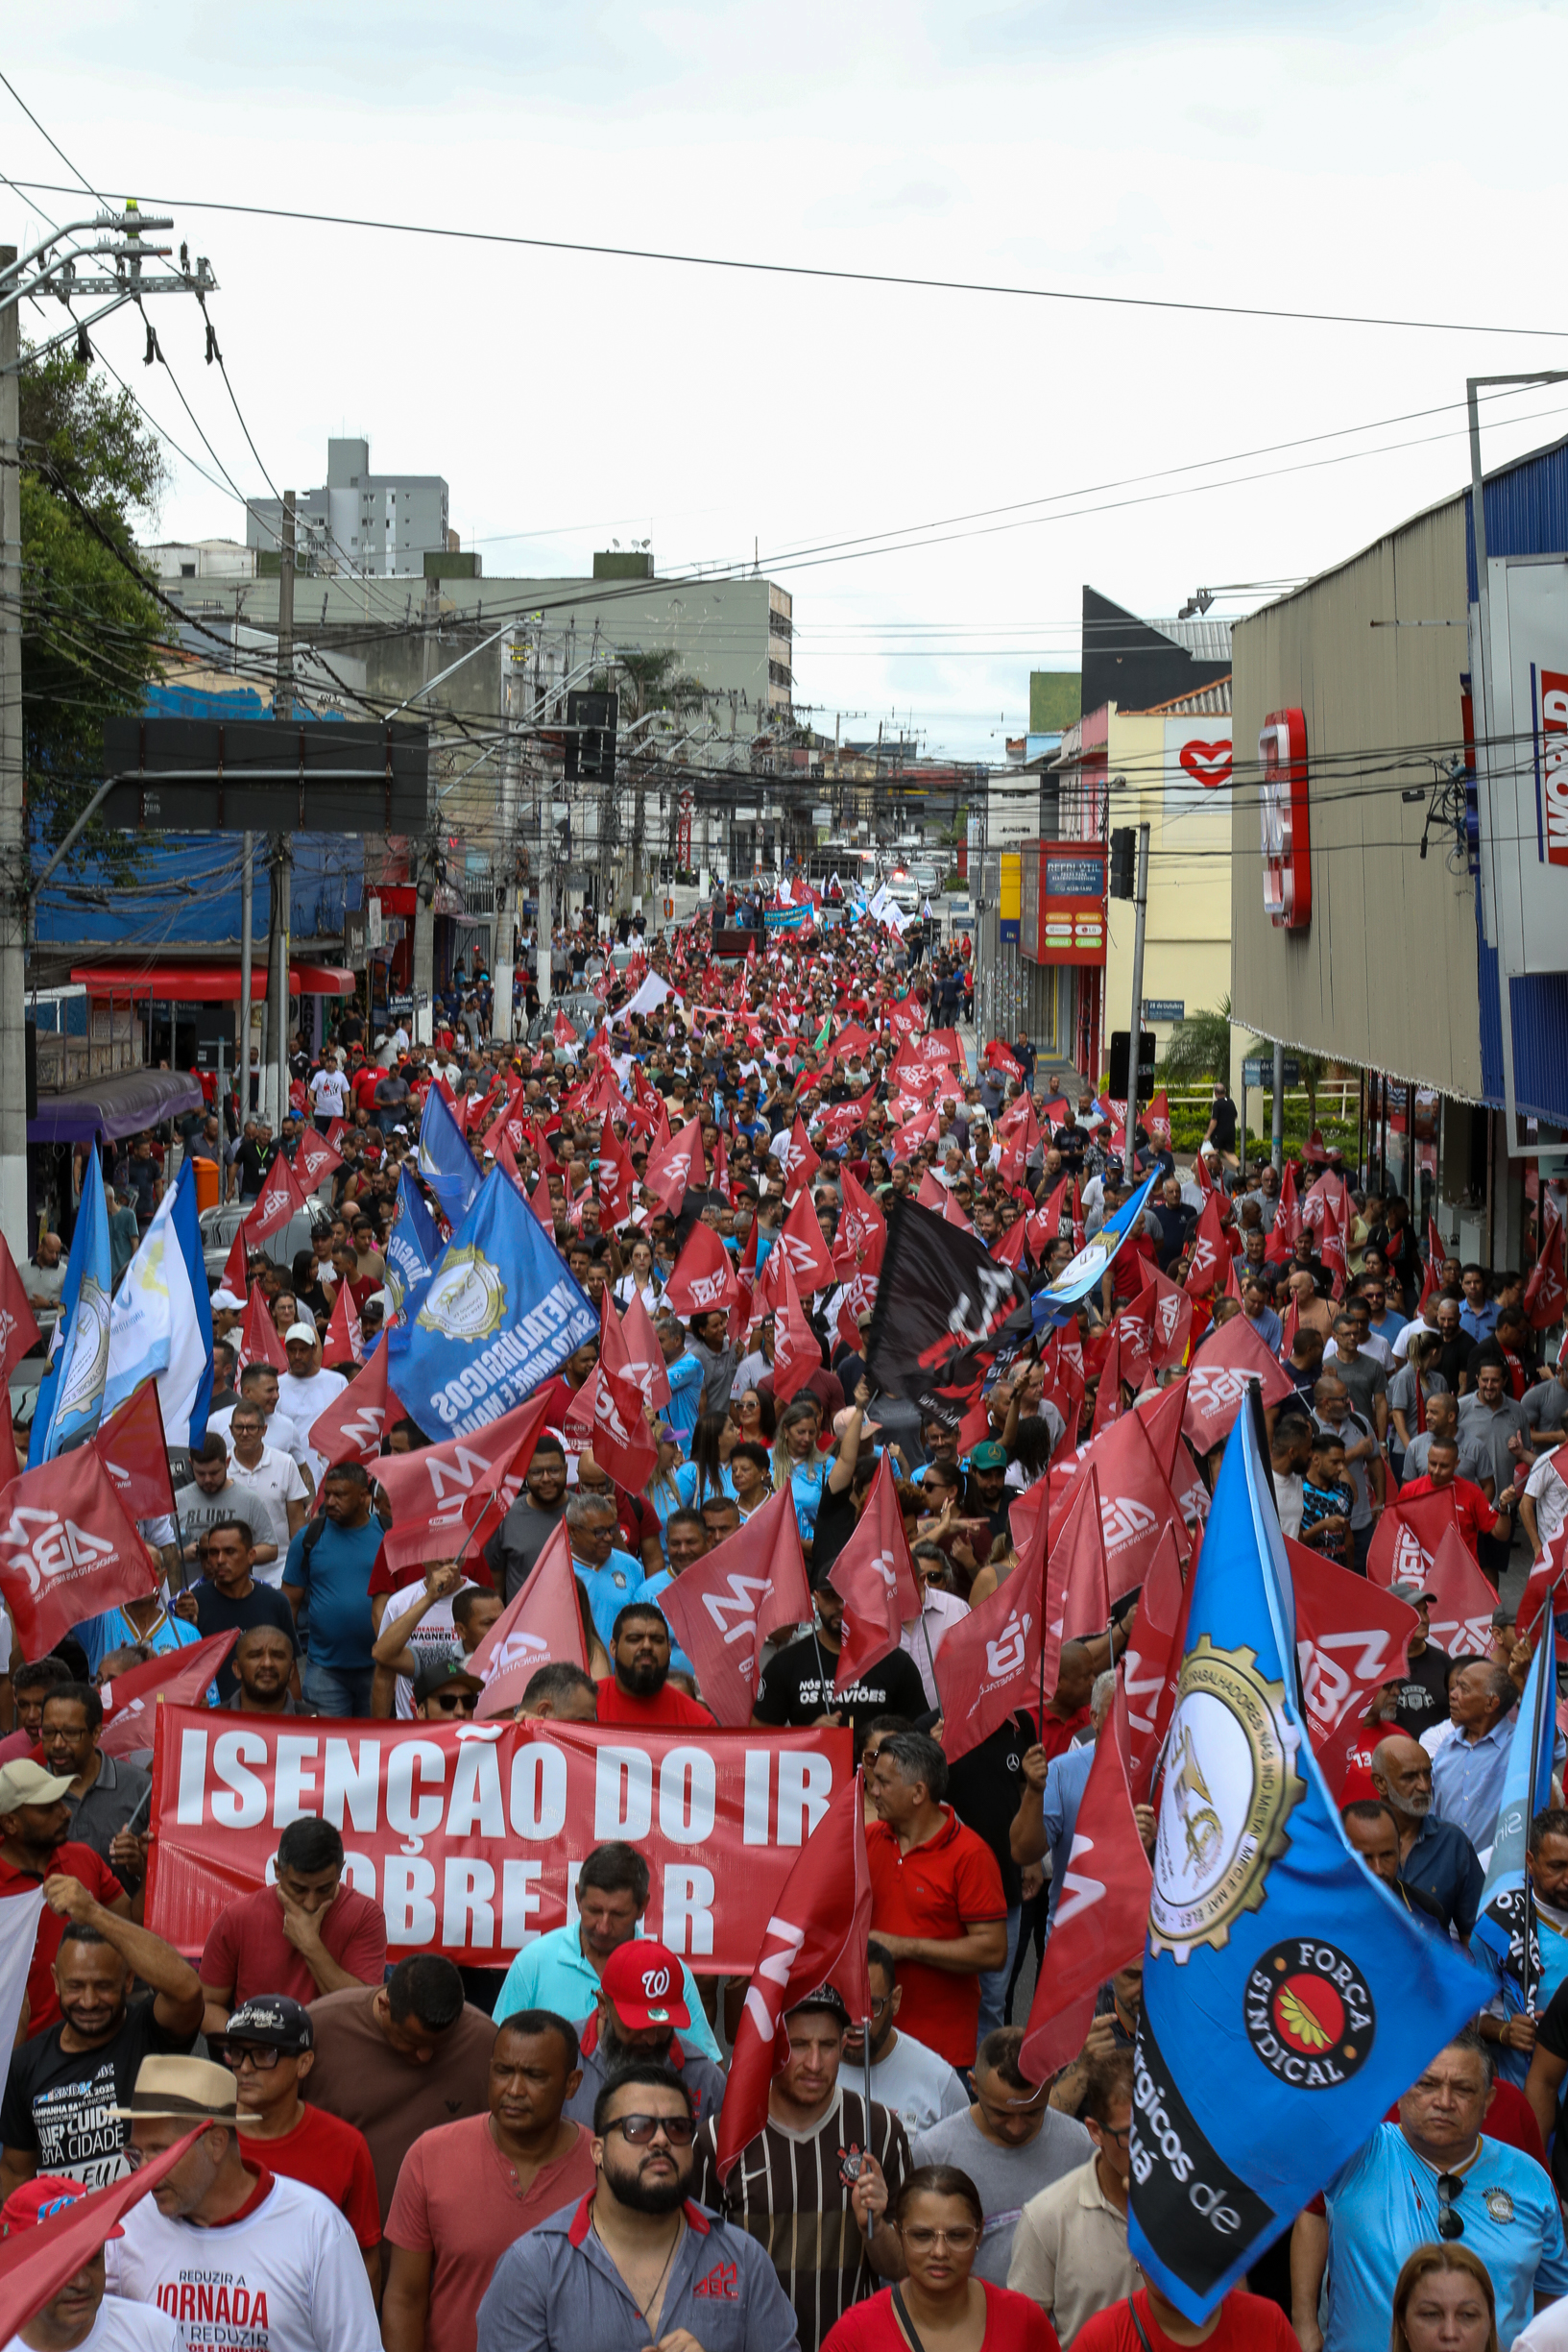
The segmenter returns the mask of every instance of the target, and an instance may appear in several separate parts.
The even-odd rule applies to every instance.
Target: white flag
[[[0,2050],[9,2062],[21,2014],[43,1900],[41,1886],[0,1898]]]
[[[112,1300],[104,1410],[106,1419],[148,1376],[157,1378],[167,1443],[172,1446],[191,1444],[203,1436],[211,1389],[211,1318],[195,1207],[193,1164],[187,1156],[176,1184],[167,1190]]]

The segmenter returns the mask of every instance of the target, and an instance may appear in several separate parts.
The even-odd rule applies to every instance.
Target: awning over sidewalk
[[[28,1142],[65,1144],[95,1140],[113,1141],[203,1106],[203,1091],[195,1075],[159,1070],[144,1070],[106,1076],[84,1086],[38,1099],[37,1115],[27,1123]]]
[[[70,982],[85,986],[90,995],[186,1004],[239,1001],[240,968],[237,960],[232,963],[198,962],[156,965],[94,964],[71,968]],[[290,962],[289,973],[290,995],[349,995],[356,985],[356,974],[344,968],[310,962]],[[252,966],[252,1001],[264,1002],[267,991],[267,968],[264,941]]]

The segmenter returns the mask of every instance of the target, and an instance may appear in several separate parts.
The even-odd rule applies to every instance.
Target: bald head
[[[1394,1811],[1403,1824],[1417,1826],[1430,1812],[1433,1799],[1432,1759],[1420,1743],[1408,1735],[1395,1734],[1380,1741],[1372,1753],[1370,1771],[1374,1790]]]

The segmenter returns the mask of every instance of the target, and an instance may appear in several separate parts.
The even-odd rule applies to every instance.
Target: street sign
[[[1185,1019],[1185,1000],[1154,1000],[1145,999],[1143,1008],[1146,1021],[1174,1023]]]
[[[1248,1088],[1272,1089],[1273,1079],[1272,1055],[1268,1057],[1249,1057],[1243,1060],[1243,1085]],[[1283,1083],[1288,1088],[1293,1088],[1299,1084],[1300,1072],[1298,1059],[1286,1055],[1283,1064]]]

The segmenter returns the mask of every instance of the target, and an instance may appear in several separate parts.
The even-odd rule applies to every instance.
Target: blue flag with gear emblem
[[[1434,2055],[1490,1998],[1492,1982],[1396,1900],[1351,1850],[1313,1753],[1297,1683],[1293,1592],[1278,1522],[1247,1411],[1242,1413],[1228,1442],[1192,1588],[1185,1652],[1165,1754],[1133,2090],[1129,2251],[1157,2287],[1194,2323],[1207,2317],[1263,2250],[1367,2138]]]
[[[410,1317],[422,1298],[443,1250],[435,1222],[407,1166],[401,1172],[393,1221],[384,1254],[391,1309],[386,1336],[390,1352],[400,1353],[406,1345]]]
[[[600,1318],[509,1177],[497,1168],[484,1181],[469,1212],[439,1257],[422,1297],[410,1307],[407,1337],[394,1374],[398,1397],[421,1427],[433,1437],[471,1433],[503,1416],[557,1372],[585,1342],[599,1337]]]
[[[1050,1283],[1035,1293],[1030,1305],[1037,1336],[1071,1320],[1083,1297],[1099,1288],[1107,1270],[1130,1233],[1139,1228],[1153,1189],[1162,1173],[1157,1169],[1145,1179],[1136,1192],[1106,1221],[1098,1231]]]

